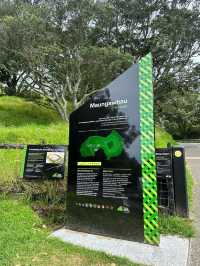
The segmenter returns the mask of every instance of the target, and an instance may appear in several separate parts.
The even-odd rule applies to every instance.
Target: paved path
[[[125,240],[112,238],[98,235],[83,233],[75,231],[69,230],[64,228],[53,232],[52,236],[60,239],[66,242],[85,247],[94,250],[102,251],[112,255],[125,257],[131,260],[131,261],[147,265],[156,266],[187,266],[188,255],[189,245],[189,240],[174,236],[161,236],[160,242],[159,246],[148,245],[143,243],[139,243]]]
[[[192,172],[194,180],[194,191],[193,208],[191,212],[190,213],[191,218],[195,221],[194,222],[196,229],[196,236],[195,238],[191,240],[190,249],[189,255],[188,266],[200,266],[200,143],[188,143],[182,145],[185,146],[186,156],[187,161],[190,168]]]

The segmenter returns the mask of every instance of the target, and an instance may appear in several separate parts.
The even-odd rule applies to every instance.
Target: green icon
[[[124,210],[123,206],[119,206],[117,209],[118,212],[123,212]]]
[[[81,156],[84,157],[88,157],[95,156],[95,154],[98,150],[102,149],[104,152],[107,159],[108,160],[114,157],[115,157],[119,156],[122,152],[123,151],[124,143],[123,139],[119,133],[115,130],[112,130],[112,131],[109,135],[105,137],[99,136],[91,136],[86,139],[82,144],[80,150]]]

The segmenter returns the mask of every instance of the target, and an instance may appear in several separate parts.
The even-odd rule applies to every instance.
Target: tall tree
[[[68,106],[71,101],[71,107],[75,107],[75,102],[79,102],[84,95],[103,86],[106,81],[110,81],[118,72],[118,59],[119,61],[119,69],[124,69],[127,53],[131,55],[134,62],[149,52],[153,52],[154,64],[154,83],[157,117],[163,118],[166,111],[163,107],[166,102],[166,97],[176,90],[180,96],[183,91],[199,91],[199,65],[194,63],[194,58],[199,56],[200,46],[199,38],[200,34],[200,5],[198,0],[108,0],[104,1],[86,0],[49,0],[45,1],[17,0],[2,0],[0,4],[0,79],[8,93],[12,95],[25,89],[30,91],[27,85],[32,78],[39,83],[39,75],[43,83],[45,77],[51,78],[54,85],[54,91],[60,95],[61,88],[65,83],[63,76],[69,76],[71,80],[79,80],[76,75],[81,74],[81,78],[75,98],[68,88],[65,97]],[[125,57],[121,62],[122,52]],[[45,87],[40,85],[40,90]],[[74,51],[79,51],[77,55]]]
[[[200,47],[199,37],[200,35],[200,13],[198,1],[194,0],[181,1],[181,0],[160,1],[154,0],[133,0],[109,0],[98,4],[98,12],[96,12],[96,17],[91,38],[93,44],[97,44],[101,46],[111,45],[120,48],[122,51],[131,53],[136,60],[149,52],[153,52],[154,64],[154,84],[156,100],[160,100],[167,91],[169,86],[166,87],[167,82],[173,80],[175,82],[185,75],[181,74],[194,66],[193,58],[199,55]]]
[[[162,104],[162,108],[163,110],[161,124],[164,127],[175,137],[179,139],[182,138],[188,138],[192,137],[195,138],[199,138],[200,126],[200,97],[199,93],[194,93],[183,91],[182,92],[178,91],[173,91],[167,94],[166,100]]]
[[[89,94],[95,90],[100,89],[129,67],[132,62],[132,57],[129,55],[120,53],[119,50],[111,48],[105,48],[87,47],[80,49],[76,48],[72,49],[53,45],[52,46],[40,47],[40,51],[37,51],[37,59],[34,63],[31,74],[25,81],[27,90],[28,90],[48,99],[50,105],[58,111],[63,120],[68,121],[70,111],[76,109],[86,98]]]
[[[48,23],[46,19],[47,14],[45,8],[33,7],[29,5],[19,5],[14,3],[10,4],[10,8],[6,15],[4,12],[0,18],[0,82],[4,83],[5,90],[8,95],[14,95],[19,94],[22,87],[25,76],[31,71],[29,61],[29,59],[35,48],[42,44],[50,42],[52,40],[51,32],[49,35],[48,28],[49,28]],[[16,11],[10,11],[14,9]]]

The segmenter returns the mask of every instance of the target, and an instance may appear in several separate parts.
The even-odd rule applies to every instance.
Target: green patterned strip
[[[141,154],[142,172],[143,194],[143,203],[144,225],[144,239],[146,243],[153,244],[159,244],[160,238],[158,220],[158,212],[157,189],[156,171],[155,160],[154,130],[153,103],[153,98],[152,75],[152,61],[151,54],[149,54],[143,58],[139,62],[139,78],[140,100],[140,120],[141,142]]]

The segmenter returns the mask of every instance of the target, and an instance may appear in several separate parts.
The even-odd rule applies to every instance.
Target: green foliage
[[[174,91],[167,95],[165,100],[162,104],[162,109],[161,122],[164,126],[174,137],[179,139],[184,138],[198,138],[200,133],[200,98],[199,93],[189,92],[182,92]]]
[[[155,142],[156,148],[166,148],[167,146],[167,144],[175,145],[176,143],[176,142],[170,134],[163,129],[157,126],[155,130]]]
[[[8,95],[20,95],[24,79],[31,70],[31,62],[35,60],[36,57],[33,52],[40,45],[48,44],[48,42],[52,42],[52,38],[53,32],[50,33],[48,29],[48,13],[45,7],[41,8],[27,5],[21,1],[4,1],[3,8],[4,12],[0,13],[0,23],[1,27],[0,36],[0,80],[5,86],[5,93]]]
[[[131,66],[133,58],[130,54],[126,53],[121,53],[119,49],[114,48],[110,46],[106,47],[99,48],[99,47],[92,46],[86,48],[86,47],[81,50],[82,59],[81,72],[82,73],[81,92],[83,91],[84,87],[87,87],[87,94],[95,90],[101,89],[107,85],[117,77]],[[84,96],[80,94],[80,97]]]
[[[54,265],[63,266],[67,265],[72,266],[76,265],[79,266],[100,265],[104,266],[113,264],[116,265],[133,266],[140,265],[132,263],[126,259],[109,256],[104,253],[92,251],[71,245],[52,238],[48,238],[50,232],[46,229],[41,220],[31,209],[28,205],[22,202],[12,200],[0,199],[0,210],[1,208],[0,217],[0,247],[1,245],[0,254],[0,266],[13,265],[29,265],[36,266],[40,265],[43,266]]]

